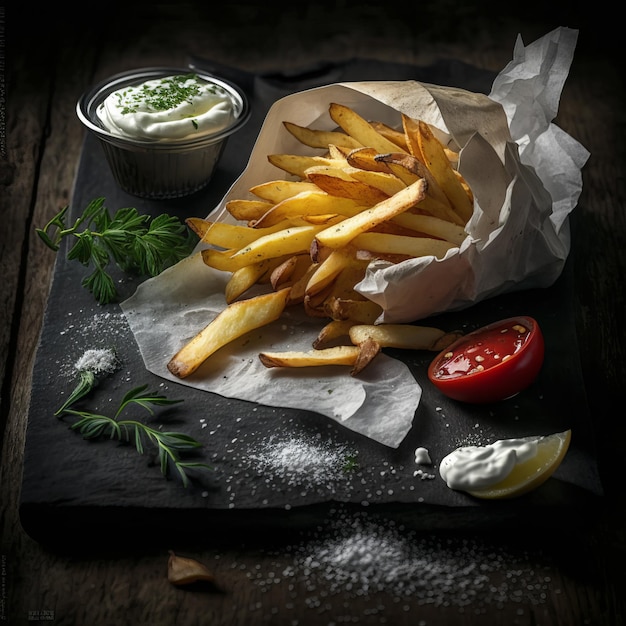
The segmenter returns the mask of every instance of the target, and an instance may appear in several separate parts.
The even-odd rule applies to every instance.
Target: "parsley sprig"
[[[149,386],[143,385],[132,389],[125,394],[113,417],[87,411],[72,408],[73,402],[67,402],[55,414],[60,418],[66,415],[78,418],[69,428],[79,431],[85,439],[93,440],[106,437],[133,444],[139,454],[144,454],[146,443],[151,443],[157,448],[161,473],[167,478],[174,467],[186,488],[190,483],[190,479],[186,471],[191,468],[212,469],[208,464],[182,460],[182,454],[200,448],[202,444],[192,437],[184,433],[158,430],[136,419],[120,419],[122,414],[134,407],[142,407],[152,415],[155,413],[151,406],[165,406],[182,402],[182,400],[172,400],[156,392],[146,391]],[[74,402],[85,395],[74,398]]]
[[[113,261],[124,273],[147,276],[155,276],[166,268],[189,255],[195,243],[193,235],[178,218],[165,214],[152,218],[148,215],[141,214],[134,208],[120,208],[112,216],[104,203],[104,198],[97,198],[90,203],[71,226],[66,223],[69,206],[64,208],[47,223],[44,228],[37,228],[36,232],[47,246],[57,252],[64,237],[72,237],[77,239],[68,251],[67,258],[93,268],[92,272],[82,280],[83,287],[87,288],[101,304],[108,304],[119,297],[114,281],[108,270]]]

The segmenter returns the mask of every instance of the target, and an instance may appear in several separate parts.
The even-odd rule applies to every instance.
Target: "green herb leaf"
[[[65,207],[43,227],[35,230],[45,245],[56,252],[64,238],[70,237],[75,240],[67,254],[68,260],[75,260],[86,266],[94,267],[93,272],[82,281],[83,287],[87,288],[102,305],[117,300],[118,293],[109,271],[110,263],[115,263],[123,272],[136,275],[155,276],[190,254],[197,240],[190,230],[177,218],[164,213],[152,219],[149,215],[141,214],[134,208],[126,207],[120,208],[112,217],[104,203],[104,197],[92,200],[72,226],[66,226],[66,220],[69,207]]]
[[[191,483],[186,469],[202,469],[209,470],[213,467],[203,463],[182,460],[181,454],[200,448],[202,444],[188,434],[171,431],[162,431],[134,419],[118,419],[123,411],[134,405],[141,406],[153,414],[152,405],[163,406],[182,402],[182,400],[171,400],[155,392],[145,392],[147,385],[131,389],[126,393],[113,417],[73,409],[71,405],[88,393],[75,394],[72,401],[68,400],[55,414],[77,417],[77,420],[69,427],[79,432],[86,439],[92,440],[105,437],[132,444],[141,455],[145,452],[145,441],[151,442],[157,449],[160,468],[163,475],[168,478],[174,468],[179,475],[185,487]]]

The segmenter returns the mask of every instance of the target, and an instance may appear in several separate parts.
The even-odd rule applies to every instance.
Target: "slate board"
[[[579,362],[574,315],[573,253],[560,279],[551,288],[500,296],[461,312],[449,313],[423,322],[436,326],[467,331],[511,315],[528,314],[538,319],[546,339],[546,359],[539,379],[527,390],[509,400],[494,405],[471,407],[446,399],[429,385],[425,373],[432,354],[387,351],[406,362],[424,390],[412,430],[397,449],[390,449],[365,438],[312,411],[278,409],[230,399],[164,381],[147,372],[118,305],[99,306],[80,284],[86,269],[66,259],[67,245],[58,254],[35,363],[27,432],[20,512],[22,526],[36,541],[62,546],[110,526],[140,531],[145,538],[165,532],[184,533],[188,537],[205,536],[214,529],[273,533],[315,523],[336,503],[382,511],[416,527],[433,529],[482,528],[500,524],[558,524],[560,519],[582,519],[602,493],[595,455],[593,430]],[[241,84],[251,100],[252,116],[244,130],[229,141],[210,186],[193,196],[179,200],[149,201],[127,195],[115,185],[99,145],[90,135],[85,137],[70,212],[76,217],[93,198],[104,196],[111,210],[128,205],[154,215],[164,212],[180,217],[208,215],[243,169],[267,110],[276,99],[295,91],[340,81],[412,79],[488,93],[495,76],[457,61],[445,61],[425,68],[358,59],[339,65],[321,64],[298,73],[255,76],[192,58],[190,64]],[[194,483],[186,489],[176,477],[164,479],[150,449],[140,456],[133,446],[107,440],[88,443],[52,414],[77,382],[71,367],[86,349],[114,346],[124,366],[98,386],[85,408],[109,411],[131,387],[144,384],[184,403],[159,411],[151,421],[196,437],[204,446],[194,459],[213,465],[213,472],[194,473]],[[574,431],[570,450],[554,477],[537,490],[521,498],[505,502],[482,502],[448,488],[438,475],[437,462],[458,445],[486,443],[502,438],[557,432],[570,428]],[[303,484],[286,476],[271,476],[252,459],[272,436],[320,442],[329,449],[355,452],[359,468],[332,483]],[[130,296],[141,280],[119,275],[118,285],[122,298]],[[413,452],[419,445],[428,449],[435,466],[416,466]],[[414,473],[420,468],[436,477],[422,479]]]

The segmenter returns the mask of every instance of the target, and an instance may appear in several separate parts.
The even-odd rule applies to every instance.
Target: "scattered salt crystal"
[[[115,353],[112,349],[88,349],[83,354],[76,362],[74,366],[77,371],[83,371],[95,374],[114,373],[119,366],[119,362]]]
[[[346,479],[348,474],[346,467],[351,455],[346,446],[325,441],[310,441],[301,437],[292,437],[281,441],[270,440],[258,449],[251,452],[249,457],[257,466],[258,470],[275,478],[286,480],[289,485],[318,485]]]

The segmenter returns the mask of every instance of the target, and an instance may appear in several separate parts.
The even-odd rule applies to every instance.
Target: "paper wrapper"
[[[476,302],[509,291],[551,285],[561,273],[570,249],[568,215],[576,205],[582,186],[581,170],[590,153],[553,123],[575,49],[578,31],[560,27],[526,48],[518,37],[513,59],[495,79],[490,96],[413,81],[341,83],[293,94],[276,102],[268,112],[246,169],[211,214],[211,220],[233,221],[223,207],[229,199],[248,197],[251,186],[283,176],[266,158],[269,153],[312,153],[281,127],[284,120],[310,127],[332,129],[335,125],[327,113],[331,101],[353,107],[361,116],[399,127],[399,111],[432,124],[450,147],[460,148],[459,169],[475,193],[475,208],[462,246],[449,251],[445,258],[424,257],[395,264],[374,261],[357,289],[384,308],[380,322],[414,322],[448,310],[465,308]],[[286,312],[279,322],[262,328],[218,351],[190,377],[180,381],[166,369],[171,357],[225,307],[224,287],[229,276],[205,266],[198,252],[139,287],[134,295],[122,304],[148,370],[164,378],[227,397],[278,407],[315,411],[387,446],[397,447],[410,430],[422,391],[405,364],[381,354],[356,378],[344,366],[298,369],[266,369],[257,358],[260,351],[309,349],[324,322],[307,316],[296,306]]]

